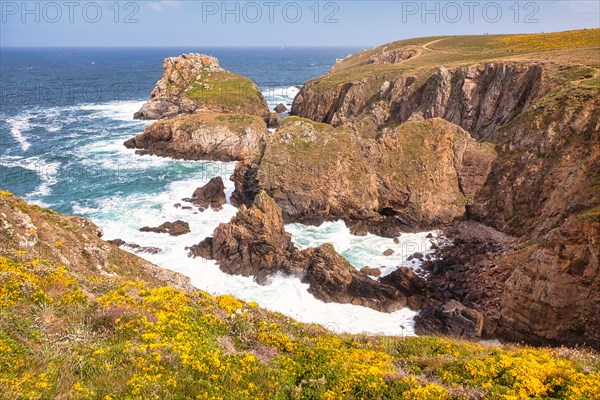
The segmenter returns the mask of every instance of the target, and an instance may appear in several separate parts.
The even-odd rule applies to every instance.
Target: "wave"
[[[11,135],[19,144],[23,152],[27,151],[31,145],[23,134],[23,133],[28,131],[32,129],[30,121],[32,117],[30,113],[25,113],[12,117],[6,118],[6,122],[9,126]]]
[[[422,264],[418,259],[408,260],[410,256],[417,252],[427,255],[433,253],[431,239],[426,237],[430,235],[434,238],[438,236],[438,232],[403,233],[396,244],[393,239],[368,234],[364,236],[353,236],[342,220],[334,222],[324,222],[320,227],[307,226],[299,224],[286,224],[286,231],[292,235],[292,240],[297,247],[301,249],[319,246],[325,243],[331,243],[337,251],[347,259],[357,269],[367,266],[379,268],[384,276],[392,272],[399,266],[406,266],[417,269]],[[390,256],[386,256],[382,253],[391,248],[395,252]]]
[[[290,106],[287,104],[291,104],[298,93],[299,92],[299,88],[295,86],[288,86],[286,87],[279,87],[269,88],[262,90],[263,96],[267,102],[269,109],[273,110],[275,106],[281,103],[285,105],[289,108]]]
[[[36,107],[13,116],[5,116],[5,120],[8,125],[10,134],[19,145],[23,153],[31,148],[30,138],[26,137],[25,133],[32,131],[37,128],[41,128],[52,134],[61,133],[67,125],[75,123],[93,124],[93,120],[98,118],[109,119],[114,121],[129,122],[118,127],[110,127],[114,129],[129,127],[132,123],[142,126],[148,123],[144,121],[133,121],[133,115],[143,105],[144,101],[113,101],[115,102],[85,104],[61,107]],[[102,131],[102,126],[88,131],[95,132]],[[73,128],[75,130],[85,130],[86,128],[82,126]],[[88,111],[89,115],[81,114],[80,111]],[[73,136],[73,131],[68,133]]]
[[[43,205],[42,199],[50,194],[52,190],[52,186],[58,183],[58,172],[61,166],[61,162],[52,162],[44,160],[38,156],[26,157],[28,158],[13,156],[2,156],[0,159],[0,166],[12,168],[21,168],[33,172],[38,176],[40,183],[33,192],[27,194],[25,197],[31,200],[35,199],[38,204]]]
[[[133,116],[143,105],[146,101],[112,101],[114,102],[85,104],[78,106],[78,109],[96,112],[99,116],[115,120],[126,121],[133,121]]]

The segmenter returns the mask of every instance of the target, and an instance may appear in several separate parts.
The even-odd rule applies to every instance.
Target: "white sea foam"
[[[292,239],[295,245],[301,249],[318,246],[325,243],[332,243],[338,252],[344,256],[357,269],[367,266],[379,268],[384,276],[392,272],[401,265],[417,268],[422,263],[418,260],[406,260],[415,253],[419,252],[425,255],[432,253],[431,242],[426,236],[430,234],[435,237],[439,234],[435,232],[405,233],[399,236],[399,243],[395,243],[393,239],[381,237],[371,234],[364,236],[353,236],[342,220],[334,222],[326,222],[318,227],[305,226],[300,224],[288,224],[285,230],[292,234]],[[386,256],[382,253],[389,249],[395,252],[390,256]]]
[[[285,105],[288,109],[292,107],[288,104],[292,103],[299,90],[296,86],[291,86],[287,87],[283,87],[269,88],[261,91],[266,100],[268,105],[269,109],[272,110],[280,103]],[[288,115],[288,111],[282,115],[284,117]]]
[[[140,109],[145,102],[146,101],[113,101],[115,102],[91,104],[86,104],[79,106],[79,109],[97,112],[102,117],[123,121],[132,121],[134,113]]]
[[[297,277],[274,276],[270,285],[260,286],[250,277],[231,276],[222,272],[214,261],[189,258],[185,249],[211,235],[218,224],[229,221],[238,210],[227,203],[221,211],[208,210],[203,212],[174,207],[175,202],[184,204],[181,199],[190,196],[196,187],[203,185],[210,177],[205,170],[219,171],[225,184],[228,200],[234,188],[229,178],[235,163],[205,163],[207,168],[194,169],[183,179],[169,184],[159,192],[126,194],[118,193],[84,202],[73,201],[73,211],[77,214],[88,216],[101,226],[107,239],[120,238],[130,243],[161,248],[162,252],[154,255],[146,254],[141,255],[157,265],[188,275],[197,288],[216,294],[230,294],[248,301],[255,301],[263,307],[284,313],[302,322],[319,323],[335,331],[356,333],[411,334],[410,328],[415,312],[405,309],[389,314],[363,307],[346,304],[323,303],[312,296]],[[78,110],[90,111],[86,121],[98,119],[98,130],[88,126],[84,128],[98,133],[91,142],[76,147],[73,152],[80,162],[89,162],[105,171],[126,166],[133,171],[158,170],[199,164],[199,162],[173,160],[151,156],[138,156],[122,145],[124,135],[136,135],[141,125],[123,124],[124,131],[115,132],[103,126],[102,120],[133,122],[132,115],[144,102],[113,102],[113,103],[76,106],[59,110],[58,119],[65,115],[75,116]],[[317,228],[290,224],[285,228],[293,234],[293,241],[302,248],[331,241],[358,269],[364,265],[383,266],[384,273],[406,262],[406,256],[413,251],[428,252],[425,234],[403,235],[402,240],[407,244],[414,242],[422,245],[409,249],[388,239],[370,235],[360,237],[352,236],[342,222],[328,222]],[[8,158],[6,163],[18,163],[21,167],[23,161],[39,174],[42,182],[32,195],[36,199],[47,195],[57,180],[59,162],[45,162],[42,158],[32,157],[28,159]],[[184,220],[190,224],[191,233],[177,237],[161,234],[139,232],[141,226],[157,226],[164,221]],[[272,105],[291,102],[298,89],[294,87],[284,91],[285,97],[273,97]],[[396,252],[391,258],[381,255],[386,248],[394,248]]]
[[[6,122],[10,127],[10,132],[13,137],[19,144],[21,148],[24,152],[28,150],[31,145],[23,134],[28,131],[32,128],[30,121],[31,117],[30,113],[24,113],[12,117],[6,118]]]

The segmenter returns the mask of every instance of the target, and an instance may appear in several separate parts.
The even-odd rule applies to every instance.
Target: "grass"
[[[266,129],[264,121],[258,116],[251,115],[233,114],[203,113],[205,114],[193,114],[181,116],[176,120],[173,130],[183,130],[190,133],[202,128],[210,127],[225,126],[234,133],[241,135],[248,129],[252,129],[259,131]],[[160,121],[157,123],[164,123]],[[171,123],[167,121],[166,123]]]
[[[367,93],[376,93],[385,80],[392,81],[403,76],[413,76],[420,86],[440,66],[451,68],[461,67],[488,62],[509,62],[520,63],[543,62],[550,71],[553,64],[558,62],[580,64],[582,68],[598,67],[598,53],[600,46],[600,29],[584,30],[539,34],[507,35],[478,35],[427,37],[393,42],[354,55],[337,64],[329,74],[322,76],[311,81],[317,91],[325,91],[337,88],[346,83],[359,81],[367,77],[374,83]],[[415,50],[418,54],[408,60],[395,64],[366,64],[368,59],[383,52],[393,50]],[[550,72],[557,76],[561,76],[561,71]],[[589,83],[596,88],[597,81],[593,80]]]
[[[579,217],[582,219],[588,219],[592,221],[599,222],[600,222],[600,205],[595,207],[594,207],[587,210],[581,213],[580,213]]]
[[[3,230],[3,245],[0,259],[0,398],[9,399],[356,399],[574,398],[579,400],[600,396],[600,364],[598,354],[588,350],[534,348],[512,345],[496,346],[447,338],[425,337],[411,338],[334,334],[317,325],[300,323],[279,313],[273,313],[230,296],[211,296],[205,292],[168,286],[163,279],[165,272],[150,274],[144,261],[105,243],[86,227],[70,223],[72,219],[26,203],[3,190],[0,199],[0,214],[10,234]],[[18,236],[37,237],[35,247],[20,247]],[[99,270],[96,264],[103,253],[109,262]],[[33,226],[23,226],[16,222],[25,220],[24,213],[31,219]]]
[[[254,83],[245,77],[226,71],[214,72],[207,76],[203,76],[201,80],[194,83],[190,89],[186,91],[185,96],[190,99],[203,106],[207,105],[231,109],[235,112],[236,110],[240,111],[245,109],[260,110],[264,109],[266,114],[266,103],[262,95]]]
[[[429,399],[472,398],[481,395],[491,399],[524,398],[592,398],[600,395],[598,355],[592,351],[487,345],[446,338],[422,337],[408,338],[333,334],[318,326],[302,324],[280,314],[263,310],[254,303],[246,303],[230,296],[212,296],[199,291],[187,293],[168,287],[111,277],[82,277],[69,268],[38,260],[23,263],[0,256],[0,390],[6,399],[129,399],[133,398],[156,399]]]

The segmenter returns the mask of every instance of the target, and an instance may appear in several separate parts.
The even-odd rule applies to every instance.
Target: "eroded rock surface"
[[[460,128],[440,119],[411,121],[385,133],[375,140],[363,138],[350,128],[337,128],[293,117],[285,120],[277,132],[269,136],[264,153],[257,162],[240,165],[233,176],[237,188],[231,200],[239,204],[249,204],[259,188],[267,191],[281,207],[286,222],[318,223],[327,220],[344,218],[354,234],[365,234],[369,231],[387,237],[397,237],[402,230],[424,229],[449,223],[465,214],[465,206],[472,202],[476,193],[483,184],[495,158],[493,147],[484,143],[478,143]]]
[[[216,210],[221,210],[223,205],[226,203],[225,187],[221,177],[214,177],[209,180],[209,182],[205,185],[196,189],[191,198],[182,199],[192,203],[199,207],[202,211],[210,207]]]
[[[139,149],[139,154],[151,154],[178,159],[199,160],[231,161],[255,158],[262,150],[268,130],[261,118],[247,115],[225,114],[198,114],[178,117],[174,119],[158,121],[144,129],[143,133],[125,142],[125,147]]]
[[[263,117],[268,114],[268,107],[258,87],[248,79],[223,69],[216,58],[208,55],[191,53],[175,57],[165,58],[163,66],[164,72],[151,94],[150,98],[139,111],[135,113],[134,118],[139,119],[153,120],[176,117],[183,114],[206,113],[227,113],[255,115]]]

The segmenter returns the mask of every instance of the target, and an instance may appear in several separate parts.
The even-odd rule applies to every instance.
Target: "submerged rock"
[[[180,220],[178,220],[174,222],[166,222],[157,227],[144,227],[140,228],[141,233],[142,232],[167,233],[172,236],[178,236],[186,234],[190,232],[190,228],[188,223]]]

